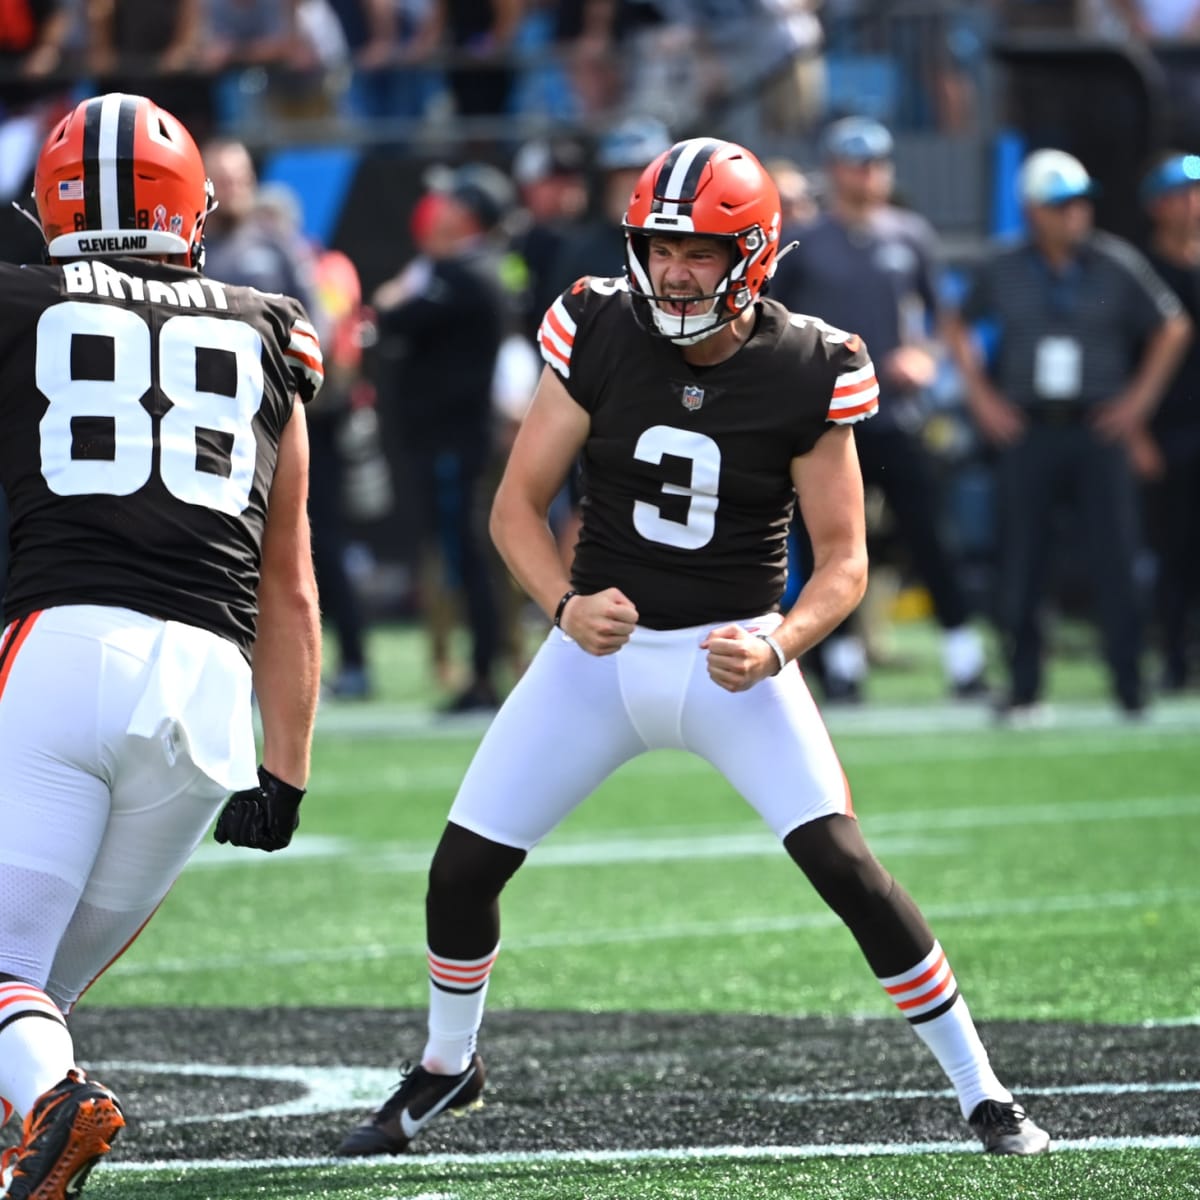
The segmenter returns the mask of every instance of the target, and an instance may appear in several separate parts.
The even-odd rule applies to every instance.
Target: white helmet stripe
[[[98,157],[98,169],[101,229],[118,231],[121,227],[117,171],[118,134],[121,103],[127,98],[118,92],[103,97],[100,118]]]
[[[717,147],[717,143],[708,138],[696,138],[683,143],[666,183],[662,190],[663,200],[661,212],[665,215],[680,215],[680,204],[685,203],[689,205],[693,199],[694,185],[685,192],[685,185],[696,161],[700,155],[704,154],[703,164]]]

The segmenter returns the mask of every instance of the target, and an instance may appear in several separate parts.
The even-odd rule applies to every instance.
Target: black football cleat
[[[485,1084],[486,1076],[482,1059],[476,1053],[467,1069],[458,1075],[435,1075],[418,1065],[406,1064],[398,1088],[376,1113],[349,1133],[335,1152],[337,1156],[392,1155],[402,1153],[425,1126],[443,1111],[468,1108],[478,1102]]]
[[[1046,1152],[1050,1147],[1050,1136],[1031,1120],[1019,1104],[988,1099],[979,1103],[970,1114],[969,1124],[982,1142],[985,1152],[1006,1155],[1034,1155]]]
[[[72,1069],[62,1081],[41,1095],[25,1120],[22,1139],[14,1152],[6,1152],[5,1174],[8,1178],[8,1189],[0,1194],[6,1200],[69,1200],[81,1194],[85,1182],[93,1167],[111,1149],[111,1143],[126,1121],[114,1093],[97,1083],[87,1080],[83,1070]]]

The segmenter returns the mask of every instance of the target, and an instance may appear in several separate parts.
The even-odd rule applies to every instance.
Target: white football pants
[[[492,722],[458,791],[448,819],[492,841],[527,850],[540,841],[620,765],[644,751],[663,748],[687,749],[712,763],[781,839],[798,826],[825,815],[851,812],[848,784],[819,713],[796,663],[742,693],[728,693],[709,678],[701,643],[714,625],[666,631],[637,628],[626,646],[611,656],[590,656],[558,628],[553,628],[529,667]],[[778,627],[782,618],[774,613],[745,624],[763,633]]]
[[[64,1013],[135,937],[169,890],[230,791],[256,784],[250,668],[235,645],[207,631],[113,607],[66,606],[43,611],[7,627],[0,645],[0,965],[0,970],[43,988]]]

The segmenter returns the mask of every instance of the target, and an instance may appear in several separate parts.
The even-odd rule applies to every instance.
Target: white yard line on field
[[[1034,731],[1002,731],[1015,747],[1035,744],[1050,733],[1104,730],[1105,738],[1138,739],[1142,736],[1200,731],[1200,699],[1185,697],[1163,701],[1150,708],[1142,720],[1133,724],[1120,716],[1113,705],[1103,701],[1050,703],[1046,706],[1048,727]],[[868,704],[856,709],[833,707],[822,712],[831,733],[876,736],[928,733],[999,732],[991,709],[983,704],[933,702],[895,705]],[[449,718],[426,708],[395,704],[340,705],[331,703],[322,706],[317,717],[317,733],[338,736],[453,739],[479,738],[490,722],[490,715],[470,715]]]
[[[747,1094],[747,1099],[787,1104],[832,1103],[873,1103],[886,1100],[953,1099],[956,1093],[951,1089],[932,1089],[882,1090],[878,1089],[852,1092],[803,1092],[783,1090],[761,1093]],[[1170,1094],[1200,1092],[1200,1081],[1172,1081],[1168,1082],[1136,1082],[1124,1083],[1102,1082],[1074,1085],[1031,1087],[1013,1084],[1010,1089],[1020,1097],[1035,1096],[1113,1096],[1155,1094]]]
[[[779,841],[759,824],[749,829],[681,832],[673,836],[600,837],[583,841],[561,840],[544,844],[532,853],[525,867],[614,866],[696,860],[778,857],[784,854]],[[353,863],[355,872],[382,871],[397,874],[425,874],[429,869],[432,847],[366,846],[353,839],[319,835],[310,839],[298,834],[286,854],[294,860],[343,859]],[[873,848],[881,855],[944,855],[961,851],[961,840],[914,835],[909,837],[886,835],[872,839]],[[248,865],[246,851],[212,845],[201,846],[188,869]],[[257,858],[252,861],[255,868],[270,860]]]
[[[830,911],[811,913],[748,917],[716,922],[653,923],[633,928],[574,929],[529,935],[511,934],[505,938],[505,954],[546,948],[652,944],[666,941],[775,934],[843,926],[840,918]],[[424,940],[385,944],[365,943],[321,949],[313,948],[268,952],[248,949],[245,955],[224,955],[219,957],[119,959],[107,972],[108,977],[149,977],[193,972],[202,974],[324,962],[399,960],[412,957],[424,961],[427,951]],[[1115,911],[1193,903],[1200,899],[1200,889],[1165,889],[1140,892],[1086,893],[1051,896],[1012,897],[923,907],[927,918],[939,922],[1056,913]]]
[[[864,830],[878,854],[947,854],[961,849],[961,843],[941,837],[948,831],[1077,823],[1083,826],[1112,821],[1162,819],[1200,815],[1200,793],[1071,803],[1019,804],[1002,807],[966,807],[860,815]],[[526,867],[601,866],[701,859],[773,856],[782,853],[777,839],[756,822],[720,828],[702,827],[647,828],[629,836],[557,834],[531,852]],[[243,849],[206,842],[199,847],[188,866],[189,871],[214,867],[277,868],[314,859],[351,859],[357,871],[376,869],[399,873],[427,872],[432,847],[407,843],[366,844],[354,838],[299,833],[286,853],[275,856],[251,855]]]
[[[627,1163],[643,1161],[674,1163],[711,1162],[723,1160],[792,1159],[883,1156],[912,1157],[934,1153],[981,1153],[977,1140],[911,1143],[853,1143],[707,1147],[618,1151],[579,1151],[505,1152],[490,1154],[432,1154],[400,1159],[290,1158],[184,1160],[140,1163],[116,1161],[102,1166],[106,1174],[112,1171],[175,1174],[198,1170],[300,1169],[323,1168],[342,1174],[353,1170],[368,1171],[386,1168],[393,1175],[409,1171],[418,1177],[430,1168],[456,1166],[470,1168],[549,1164],[578,1165]],[[1086,1151],[1200,1149],[1200,1137],[1191,1135],[1067,1139],[1052,1142],[1053,1152]]]

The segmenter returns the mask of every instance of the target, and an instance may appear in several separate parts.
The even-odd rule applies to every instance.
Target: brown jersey
[[[278,446],[296,395],[310,400],[322,382],[321,352],[314,330],[297,300],[209,281],[194,270],[132,258],[18,267],[0,263],[0,480],[9,502],[11,559],[4,609],[7,621],[47,607],[89,604],[118,606],[204,628],[233,641],[248,654],[255,635],[261,544]]]
[[[538,334],[543,356],[591,419],[583,453],[583,521],[572,572],[572,585],[585,594],[616,586],[637,606],[640,624],[656,629],[679,628],[776,611],[786,583],[786,540],[795,504],[791,460],[810,451],[827,428],[873,415],[879,392],[867,350],[857,337],[765,299],[758,305],[757,324],[748,342],[726,362],[706,367],[691,366],[672,342],[648,334],[638,322],[624,281],[590,278],[579,281],[548,310]]]

